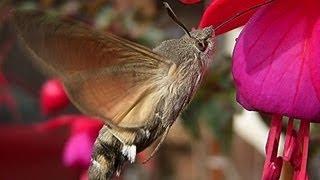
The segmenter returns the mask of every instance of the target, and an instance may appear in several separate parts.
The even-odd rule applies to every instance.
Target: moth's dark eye
[[[196,44],[197,48],[202,52],[204,52],[206,49],[208,45],[208,42],[205,40],[201,41],[198,41]]]

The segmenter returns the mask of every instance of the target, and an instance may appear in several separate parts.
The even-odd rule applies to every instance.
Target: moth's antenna
[[[252,7],[251,7],[248,9],[241,12],[239,12],[235,15],[231,17],[213,29],[215,30],[215,31],[220,28],[232,21],[237,18],[247,13],[260,7],[271,3],[275,0],[269,0],[264,2],[263,2]]]
[[[185,31],[186,35],[187,33],[190,38],[191,36],[188,30],[183,23],[180,22],[175,14],[167,2],[163,2],[164,6],[166,9],[168,13],[168,14],[176,24],[180,26],[180,27]]]

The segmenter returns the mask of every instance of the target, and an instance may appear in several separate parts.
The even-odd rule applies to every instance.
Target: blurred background
[[[98,0],[84,1],[69,0],[11,1],[1,0],[0,5],[0,149],[0,179],[10,180],[21,179],[85,179],[86,166],[70,166],[63,161],[63,155],[68,138],[72,135],[72,128],[68,127],[67,121],[77,119],[80,115],[79,111],[63,97],[58,108],[53,104],[56,98],[50,98],[45,89],[45,84],[49,78],[41,74],[39,70],[31,64],[30,58],[16,40],[16,36],[10,24],[10,17],[9,12],[11,8],[39,9],[57,12],[64,15],[70,15],[102,31],[108,31],[151,48],[155,47],[163,40],[181,37],[184,33],[168,16],[160,0]],[[151,148],[139,154],[137,162],[126,166],[118,179],[151,179],[156,180],[169,179],[179,179],[251,180],[260,179],[264,161],[264,147],[267,137],[269,116],[244,111],[235,101],[235,92],[231,72],[231,55],[234,42],[240,30],[236,30],[217,37],[217,50],[213,65],[204,80],[194,99],[187,109],[175,123],[160,150],[154,158],[146,164],[140,163],[152,152]],[[190,30],[197,27],[203,12],[209,0],[204,0],[197,4],[191,5],[185,5],[176,0],[167,0],[179,18]],[[320,179],[319,173],[320,157],[318,151],[319,138],[314,133],[312,137],[309,170],[310,179]],[[292,171],[284,165],[284,172],[281,179],[291,179],[286,173]],[[47,125],[51,122],[64,122],[59,125]]]

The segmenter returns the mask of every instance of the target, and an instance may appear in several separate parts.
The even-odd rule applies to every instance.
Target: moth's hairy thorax
[[[170,39],[172,40],[167,40],[161,43],[160,45],[153,49],[153,51],[169,59],[173,62],[177,64],[183,63],[183,62],[191,60],[194,60],[194,56],[198,53],[196,49],[194,48],[192,44],[185,39]]]
[[[154,52],[161,55],[167,59],[172,62],[170,67],[167,72],[164,78],[161,79],[160,87],[164,85],[171,86],[175,86],[169,89],[171,93],[175,93],[175,90],[178,90],[191,83],[192,83],[191,79],[198,75],[201,71],[203,63],[201,61],[199,53],[197,49],[188,41],[184,38],[179,39],[173,39],[162,42],[160,45],[153,49]]]
[[[163,103],[162,109],[163,119],[165,126],[170,125],[174,121],[189,102],[199,85],[204,73],[212,60],[213,50],[213,41],[211,37],[211,32],[209,38],[207,37],[209,33],[205,31],[195,30],[194,33],[196,37],[192,38],[185,36],[179,39],[173,39],[162,42],[160,45],[153,49],[153,51],[162,56],[168,59],[172,63],[166,74],[161,77],[158,81],[158,91],[160,94],[159,96],[165,99]],[[205,51],[201,51],[196,47],[197,37],[201,38],[202,34],[208,41],[208,46]],[[204,32],[204,35],[201,33]]]
[[[160,87],[164,85],[171,86],[175,86],[169,89],[171,94],[176,89],[180,89],[179,87],[192,83],[191,79],[198,75],[203,67],[203,64],[199,56],[199,52],[189,44],[183,39],[174,39],[165,41],[159,45],[159,46],[152,50],[168,59],[172,62],[169,69],[165,75],[161,80]]]
[[[185,35],[178,39],[172,39],[164,41],[153,49],[154,52],[166,58],[170,61],[178,66],[178,68],[189,68],[189,70],[200,70],[204,71],[210,64],[213,60],[214,50],[214,31],[212,27],[206,27],[208,28],[194,30],[190,33],[192,37]],[[205,50],[200,50],[197,46],[198,42],[203,42],[207,43]]]

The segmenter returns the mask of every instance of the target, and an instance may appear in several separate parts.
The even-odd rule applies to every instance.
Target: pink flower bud
[[[41,102],[41,106],[42,112],[46,115],[57,112],[57,111],[61,110],[67,106],[69,102],[69,100],[63,88],[63,87],[62,83],[59,80],[55,79],[51,79],[53,80],[48,80],[48,81],[44,83],[41,89],[41,95],[40,93]]]

